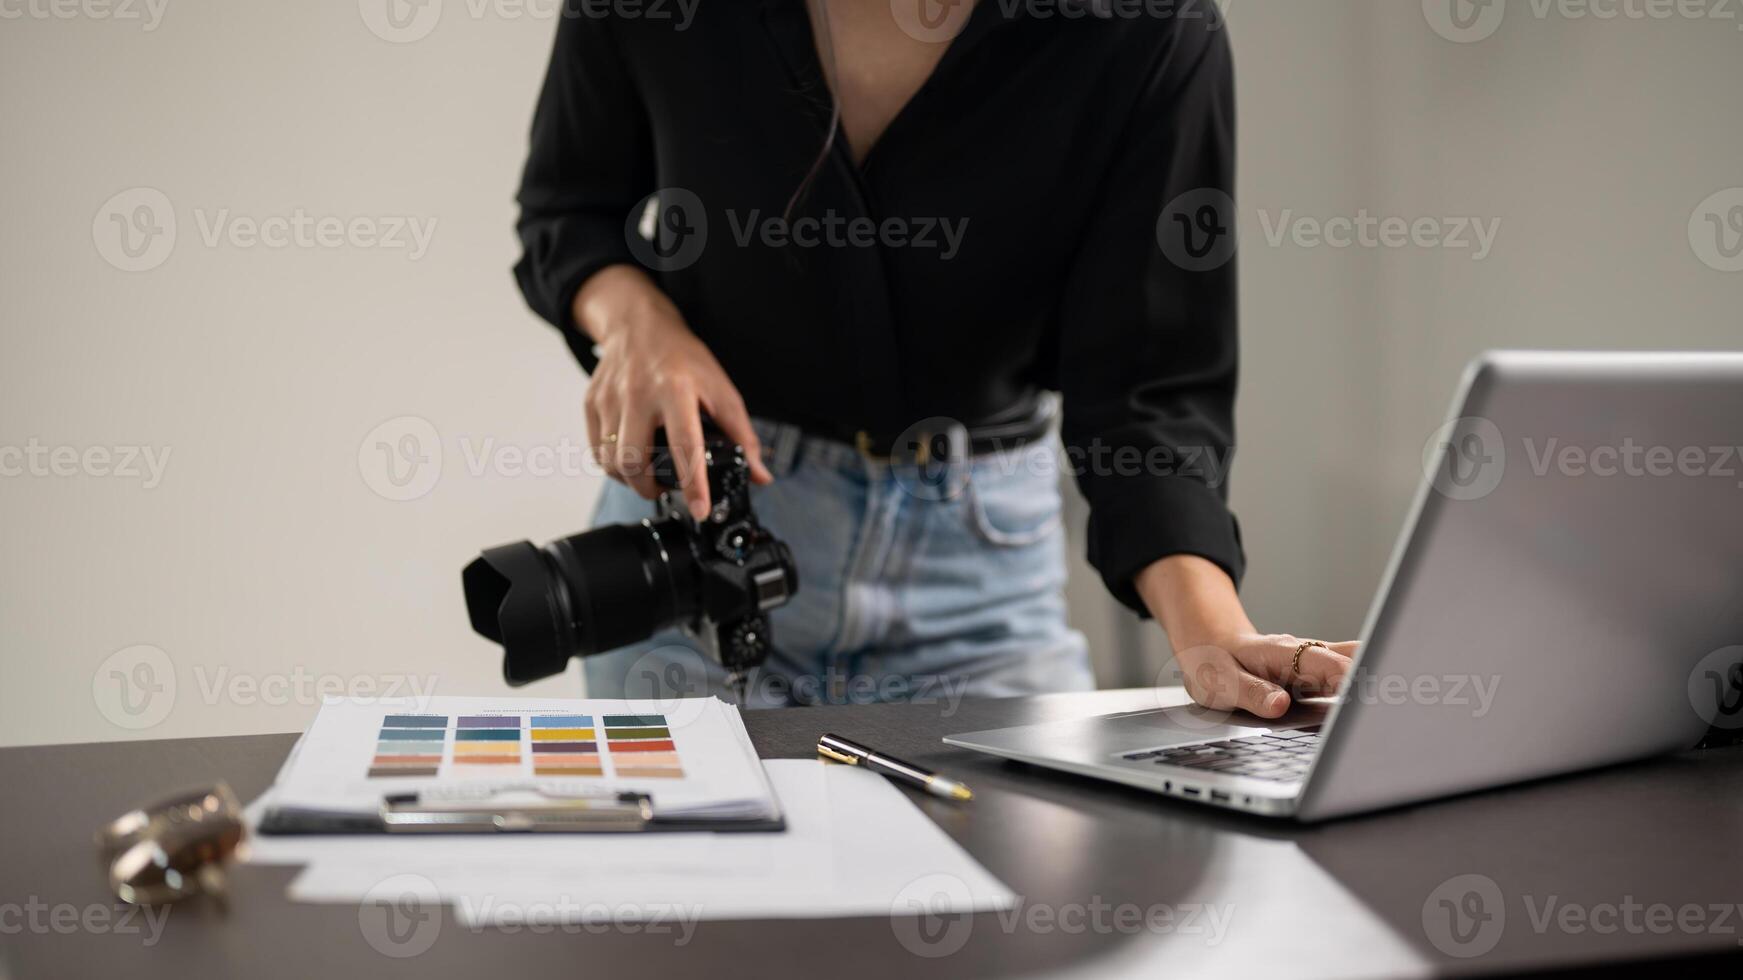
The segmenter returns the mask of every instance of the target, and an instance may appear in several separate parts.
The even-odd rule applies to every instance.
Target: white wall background
[[[579,447],[583,380],[554,334],[525,311],[507,273],[516,254],[511,197],[553,22],[521,7],[449,1],[404,44],[377,37],[356,4],[278,4],[255,0],[137,0],[135,21],[8,3],[0,20],[0,451],[38,449],[37,463],[0,479],[0,745],[300,729],[326,686],[484,694],[504,690],[493,651],[466,628],[457,569],[483,543],[572,532],[583,524],[598,486],[583,477],[512,475],[514,449]],[[1421,4],[1396,0],[1243,0],[1231,7],[1242,97],[1245,373],[1235,494],[1253,562],[1246,596],[1262,627],[1338,638],[1356,631],[1460,364],[1484,346],[1736,347],[1743,336],[1743,276],[1704,265],[1687,233],[1691,213],[1714,192],[1743,186],[1743,33],[1735,20],[1573,18],[1512,0],[1492,37],[1461,44],[1435,33]],[[1297,216],[1474,217],[1502,222],[1493,253],[1478,263],[1468,251],[1270,246],[1258,211],[1275,223],[1285,208]],[[426,252],[351,243],[276,248],[232,238],[238,226],[301,213],[311,219],[408,218],[433,231]],[[1162,665],[1160,634],[1112,611],[1087,573],[1073,577],[1073,616],[1096,640],[1104,683],[1148,682]],[[149,271],[121,272],[110,199],[137,187],[161,191],[177,221],[173,250]],[[397,502],[378,449],[421,424],[441,448],[440,479],[418,499]],[[169,453],[160,482],[109,474],[92,447]],[[576,683],[559,678],[526,693],[571,694]],[[52,448],[81,455],[58,476]]]

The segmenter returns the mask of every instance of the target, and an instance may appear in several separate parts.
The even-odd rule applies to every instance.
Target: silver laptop
[[[949,744],[1227,808],[1312,822],[1691,748],[1713,727],[1743,728],[1737,685],[1743,662],[1743,354],[1503,353],[1482,356],[1466,372],[1450,421],[1426,443],[1425,478],[1361,634],[1364,645],[1337,700],[1301,703],[1279,722],[1194,707],[1169,708],[951,736]]]

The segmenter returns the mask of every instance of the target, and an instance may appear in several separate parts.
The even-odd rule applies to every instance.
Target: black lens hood
[[[549,555],[525,540],[486,550],[463,571],[463,583],[472,627],[481,635],[499,644],[504,648],[503,673],[508,684],[519,686],[563,672],[576,647],[572,616],[567,605],[566,589],[553,586],[562,581]]]

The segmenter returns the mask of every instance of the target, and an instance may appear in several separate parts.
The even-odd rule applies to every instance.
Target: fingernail
[[[1267,710],[1277,711],[1281,711],[1286,708],[1289,700],[1288,696],[1285,692],[1277,691],[1268,696],[1264,703]]]
[[[707,516],[709,512],[709,508],[700,500],[691,500],[689,508],[693,518],[698,521],[704,520]]]

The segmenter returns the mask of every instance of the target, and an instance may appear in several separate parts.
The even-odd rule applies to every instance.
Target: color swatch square
[[[367,775],[371,778],[386,777],[432,777],[437,775],[443,755],[448,719],[447,715],[389,715],[384,718]]]
[[[605,744],[612,756],[615,775],[626,778],[682,778],[683,769],[674,739],[663,715],[608,715],[601,718]]]
[[[471,767],[519,767],[522,760],[522,737],[524,718],[519,715],[479,715],[459,717],[454,735],[453,765],[464,772]]]

